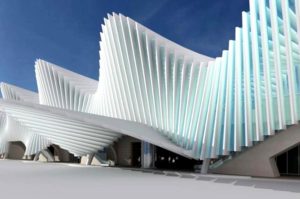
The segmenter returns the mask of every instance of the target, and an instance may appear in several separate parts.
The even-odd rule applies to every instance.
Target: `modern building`
[[[250,11],[242,13],[242,27],[235,28],[235,40],[230,40],[228,50],[224,50],[221,57],[213,58],[194,52],[164,38],[129,18],[119,14],[108,15],[102,26],[100,46],[100,60],[99,81],[93,80],[39,59],[35,63],[35,71],[38,89],[38,94],[5,83],[1,84],[2,98],[0,102],[1,119],[0,150],[2,155],[15,157],[22,148],[26,157],[35,155],[35,159],[41,158],[41,154],[49,160],[59,159],[76,161],[79,156],[90,164],[96,158],[101,164],[107,160],[113,160],[115,164],[133,166],[187,169],[192,165],[202,163],[202,173],[208,172],[258,176],[300,175],[300,129],[298,123],[300,116],[300,0],[250,0]]]

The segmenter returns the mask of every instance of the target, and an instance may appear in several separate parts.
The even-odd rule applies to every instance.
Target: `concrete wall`
[[[74,156],[67,151],[63,149],[60,148],[58,152],[59,161],[64,162],[73,162],[74,160]]]
[[[75,160],[75,159],[74,155],[69,153],[68,151],[61,148],[60,146],[56,145],[51,145],[53,148],[54,149],[54,153],[52,154],[54,157],[55,161],[66,162],[74,162]]]
[[[7,158],[10,159],[22,159],[24,155],[26,149],[25,145],[21,142],[10,142],[9,145],[8,155]]]
[[[123,136],[114,146],[114,147],[116,151],[118,160],[117,159],[117,164],[120,166],[131,166],[132,150],[132,142],[139,142],[141,141],[132,137],[127,136]]]
[[[209,171],[215,173],[226,174],[243,175],[263,177],[276,177],[280,175],[274,157],[288,150],[299,143],[300,143],[300,125],[294,125],[283,131],[279,132],[260,143],[236,155],[230,160],[228,160],[216,169]]]

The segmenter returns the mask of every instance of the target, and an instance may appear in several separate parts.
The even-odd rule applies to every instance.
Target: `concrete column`
[[[204,159],[202,165],[201,170],[201,174],[207,174],[208,172],[210,161],[210,159]]]
[[[40,152],[46,157],[48,163],[49,162],[54,162],[55,161],[54,157],[50,151],[47,149],[45,149]]]
[[[38,161],[39,159],[40,152],[39,152],[35,154],[33,161]]]
[[[154,166],[154,145],[151,144],[147,142],[142,141],[141,146],[141,167],[144,168],[153,168]]]
[[[95,155],[93,152],[92,154],[88,154],[87,157],[86,165],[91,165],[93,159]]]
[[[36,154],[33,160],[34,161],[39,161],[40,155],[43,155],[47,162],[54,162],[54,157],[48,149],[45,149],[37,153]]]

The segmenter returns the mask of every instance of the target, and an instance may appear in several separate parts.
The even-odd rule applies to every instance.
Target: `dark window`
[[[279,172],[282,175],[289,175],[300,176],[300,145],[299,145],[295,147],[294,147],[286,152],[282,154],[281,154],[275,158]]]

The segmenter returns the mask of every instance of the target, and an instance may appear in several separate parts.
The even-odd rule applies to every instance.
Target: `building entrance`
[[[155,166],[156,168],[161,169],[180,170],[194,170],[194,166],[200,162],[192,159],[189,159],[159,147],[156,146]]]

